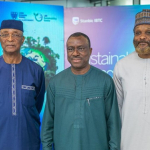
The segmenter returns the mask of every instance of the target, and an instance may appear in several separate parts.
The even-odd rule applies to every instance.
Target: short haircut
[[[91,43],[89,37],[85,34],[80,32],[76,32],[72,34],[71,34],[67,40],[67,41],[72,37],[77,37],[81,36],[85,37],[88,41],[89,45],[89,48],[91,48]]]

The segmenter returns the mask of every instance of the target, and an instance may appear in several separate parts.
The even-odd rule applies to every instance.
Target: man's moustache
[[[73,56],[72,59],[77,58],[81,59],[81,57],[77,56]]]
[[[144,40],[137,42],[137,45],[141,43],[147,43],[150,47],[150,42],[148,41],[142,41]]]

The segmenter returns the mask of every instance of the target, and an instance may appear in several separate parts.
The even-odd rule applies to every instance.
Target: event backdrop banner
[[[141,6],[137,5],[139,6],[122,6],[104,7],[100,7],[78,8],[69,8],[65,9],[64,13],[65,15],[65,44],[67,40],[67,39],[72,33],[77,32],[82,32],[88,35],[91,41],[91,46],[93,49],[92,54],[90,58],[90,64],[96,67],[101,69],[106,72],[110,75],[112,76],[114,67],[117,61],[128,55],[130,53],[134,51],[133,40],[133,35],[134,37],[133,31],[135,19],[135,14],[139,12],[143,9],[150,9],[150,6]],[[67,60],[67,56],[65,51],[65,68],[69,67],[70,65]]]
[[[19,20],[23,21],[24,27],[24,31],[25,41],[21,49],[21,53],[25,56],[42,66],[45,72],[46,79],[46,83],[48,83],[48,79],[64,69],[64,10],[62,6],[43,5],[37,4],[24,3],[4,2],[0,2],[0,22],[5,19],[12,19]],[[0,46],[0,55],[2,55],[2,49]]]
[[[23,55],[37,63],[42,66],[45,74],[46,82],[46,86],[48,85],[49,79],[57,73],[63,70],[64,68],[64,8],[61,6],[44,5],[36,4],[24,3],[4,2],[0,2],[0,22],[5,19],[12,19],[19,20],[23,21],[24,27],[24,31],[25,41],[23,45],[22,46],[21,51],[22,55]],[[2,55],[2,47],[0,47],[0,55]],[[43,110],[42,108],[41,117],[42,119],[43,114]]]

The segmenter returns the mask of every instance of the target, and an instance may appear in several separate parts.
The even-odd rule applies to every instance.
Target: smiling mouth
[[[138,47],[147,47],[148,45],[148,43],[140,43],[139,42]]]
[[[73,62],[80,62],[82,60],[80,59],[72,59]]]
[[[14,47],[14,45],[7,45],[7,47]]]

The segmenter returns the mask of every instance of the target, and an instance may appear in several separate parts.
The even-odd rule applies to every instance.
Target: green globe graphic
[[[38,64],[43,68],[45,76],[45,81],[46,89],[49,83],[50,78],[54,76],[56,73],[57,68],[58,70],[58,66],[56,65],[57,61],[58,58],[59,60],[59,55],[57,54],[48,46],[46,45],[50,43],[50,41],[48,37],[44,37],[43,40],[43,45],[39,44],[40,42],[40,38],[35,39],[32,37],[26,37],[25,40],[24,44],[22,46],[21,50],[21,54],[26,57]]]

